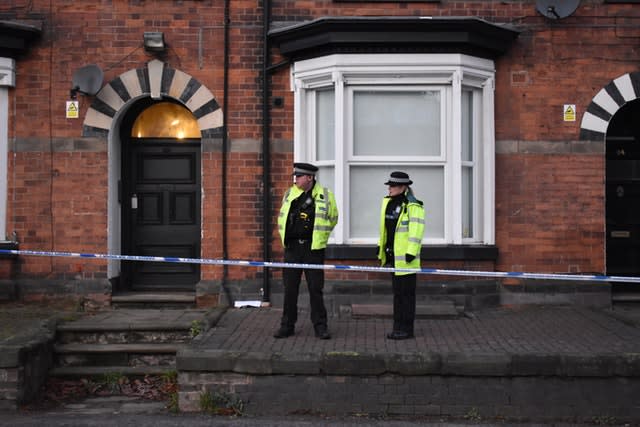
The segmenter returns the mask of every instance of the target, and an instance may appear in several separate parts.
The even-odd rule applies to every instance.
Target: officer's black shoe
[[[315,336],[320,339],[326,340],[331,338],[331,336],[326,327],[318,327],[315,332]]]
[[[391,331],[393,332],[387,334],[387,338],[389,339],[396,340],[403,340],[412,338],[415,336],[411,333],[410,333],[402,331]]]
[[[281,326],[278,330],[273,336],[275,337],[273,338],[285,338],[294,335],[294,328],[289,327]]]

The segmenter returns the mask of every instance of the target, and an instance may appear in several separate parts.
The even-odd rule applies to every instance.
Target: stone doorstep
[[[75,323],[61,324],[56,327],[58,332],[132,332],[137,331],[141,332],[150,331],[188,331],[192,326],[191,321],[165,323],[161,323],[150,321],[138,322],[116,321],[105,323]]]
[[[98,366],[111,367],[113,372],[118,372],[129,366],[175,366],[175,358],[177,351],[181,346],[174,344],[88,344],[72,343],[54,345],[54,351],[56,355],[57,367],[83,367]]]
[[[140,292],[130,292],[126,293],[112,295],[111,302],[112,309],[136,309],[140,310],[157,309],[192,309],[196,307],[196,297],[194,292],[166,292],[156,293],[152,292],[148,293]]]
[[[175,353],[184,346],[179,344],[167,343],[143,343],[121,344],[91,344],[72,343],[68,344],[58,344],[54,346],[54,351],[60,354],[83,353],[119,353],[123,352],[127,353],[146,354],[160,354]]]
[[[56,340],[56,344],[60,345],[69,344],[140,344],[144,343],[163,344],[184,344],[193,340],[191,331],[186,330],[165,331],[138,331],[134,330],[118,331],[74,331],[58,332]]]
[[[62,377],[92,377],[115,373],[128,376],[162,375],[176,370],[175,364],[170,365],[156,366],[74,366],[54,367],[49,372],[49,376]]]
[[[145,342],[127,343],[117,342],[108,344],[73,341],[64,344],[59,342],[54,345],[54,351],[60,358],[71,357],[87,358],[91,361],[83,365],[55,366],[49,372],[50,376],[67,377],[100,376],[106,374],[117,374],[130,376],[161,375],[175,370],[175,355],[189,341],[171,342]],[[134,334],[159,333],[173,335],[179,333],[188,336],[194,320],[202,320],[203,324],[208,323],[206,310],[115,310],[95,316],[57,325],[57,333],[83,336],[85,334]],[[141,357],[157,357],[168,355],[171,359],[159,364],[143,361],[139,366],[127,366],[111,359],[111,356],[127,355]]]
[[[618,293],[612,295],[612,302],[617,303],[615,302],[621,303],[619,302],[626,303],[624,302],[633,303],[640,303],[640,294],[636,293]]]
[[[431,304],[422,304],[416,306],[416,318],[425,319],[434,318],[438,319],[453,318],[457,318],[462,315],[452,301],[443,301]],[[351,304],[351,311],[352,317],[360,319],[365,318],[391,318],[393,315],[393,306],[389,304]]]
[[[58,332],[105,332],[140,331],[189,331],[192,326],[194,321],[206,322],[206,313],[203,311],[195,316],[182,316],[170,317],[168,313],[160,313],[155,316],[139,316],[132,318],[125,315],[121,316],[114,316],[107,318],[89,318],[58,324],[56,328]],[[177,312],[185,312],[188,310],[174,310]],[[138,313],[145,310],[132,310]]]
[[[112,295],[111,299],[112,303],[191,303],[195,304],[196,300],[195,293],[191,292],[179,293],[175,292],[152,293],[154,292],[127,292],[129,293],[124,293]]]

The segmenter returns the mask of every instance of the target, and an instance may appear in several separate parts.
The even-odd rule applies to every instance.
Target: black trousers
[[[414,324],[416,309],[416,290],[417,274],[399,275],[392,274],[393,302],[393,330],[414,334]]]
[[[306,279],[310,300],[310,317],[315,329],[327,327],[327,314],[323,299],[324,275],[324,270],[314,269],[284,268],[283,272],[284,294],[283,315],[281,321],[281,326],[293,329],[297,320],[299,289],[303,271]],[[287,243],[285,250],[285,262],[290,263],[324,264],[325,250],[311,250],[311,240],[294,240]]]

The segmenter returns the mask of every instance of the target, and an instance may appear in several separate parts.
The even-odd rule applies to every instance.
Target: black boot
[[[285,338],[294,335],[294,327],[282,326],[276,332],[273,336],[275,337],[273,338]]]
[[[402,331],[397,331],[395,330],[390,333],[386,334],[388,339],[397,340],[403,340],[412,338],[415,336],[411,333],[410,333]]]
[[[318,326],[315,330],[315,336],[320,339],[326,340],[331,338],[331,336],[326,326],[322,325],[323,326]]]

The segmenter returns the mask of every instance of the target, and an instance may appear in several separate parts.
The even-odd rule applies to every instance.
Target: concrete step
[[[98,344],[139,343],[181,343],[190,341],[193,336],[207,327],[207,311],[193,309],[181,310],[165,309],[167,310],[151,309],[138,310],[134,309],[120,309],[94,313],[73,321],[62,323],[57,326],[57,342],[63,344],[73,343]]]
[[[103,331],[107,330],[116,331],[141,330],[178,330],[189,329],[195,321],[203,321],[207,314],[207,310],[200,309],[151,309],[147,310],[127,309],[102,311],[88,314],[79,319],[59,324],[57,329],[61,331]]]
[[[164,353],[175,353],[183,346],[173,343],[168,344],[164,343],[159,344],[147,343],[123,344],[92,344],[72,343],[70,344],[56,344],[54,347],[54,353],[112,353],[117,352],[140,353],[149,353],[153,354]]]
[[[68,373],[66,368],[78,368],[81,376],[83,367],[90,372],[118,372],[135,374],[136,370],[146,372],[144,368],[165,372],[175,366],[177,352],[197,334],[206,330],[212,313],[206,310],[186,309],[118,309],[88,314],[78,319],[57,325],[56,342],[54,346],[55,365],[54,372]]]
[[[429,304],[421,304],[416,306],[416,318],[425,319],[438,319],[457,318],[463,315],[461,311],[457,309],[452,301],[443,301]],[[353,318],[391,318],[393,315],[393,304],[351,304],[351,314]]]
[[[176,353],[181,346],[177,344],[91,344],[73,343],[71,344],[55,344],[54,350],[56,365],[60,367],[67,366],[122,366],[126,367],[145,366],[162,366],[175,365]]]
[[[187,309],[196,307],[196,301],[195,292],[126,292],[118,294],[112,296],[111,304],[113,309],[157,309],[161,308],[168,309]]]
[[[622,292],[620,293],[616,293],[612,294],[612,302],[617,303],[640,303],[640,292]],[[640,290],[640,285],[639,288]]]
[[[71,366],[55,367],[49,371],[49,376],[64,377],[93,377],[102,376],[110,374],[118,374],[126,376],[160,375],[170,373],[176,370],[175,364],[163,366],[137,366],[133,367],[129,366]]]
[[[190,341],[193,333],[190,329],[168,330],[108,330],[97,331],[65,330],[57,329],[57,343],[64,344],[79,343],[96,345],[103,344],[127,344],[176,343],[184,343]]]

